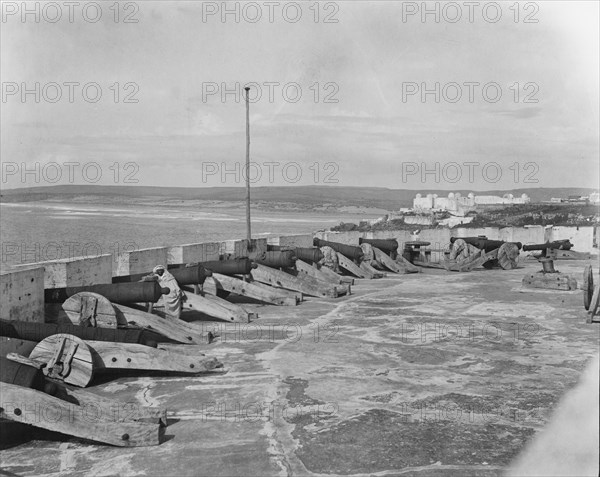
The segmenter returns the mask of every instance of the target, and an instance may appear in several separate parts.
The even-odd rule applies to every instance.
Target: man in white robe
[[[169,273],[165,267],[161,265],[159,265],[153,268],[153,273],[158,277],[158,281],[161,287],[169,287],[170,293],[162,296],[159,302],[164,305],[164,309],[166,317],[179,319],[181,314],[184,298],[184,294],[173,275]]]

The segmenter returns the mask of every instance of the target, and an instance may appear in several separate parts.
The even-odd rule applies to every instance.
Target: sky
[[[27,14],[21,2],[3,2],[0,38],[2,188],[76,184],[204,187],[245,185],[246,115],[243,86],[250,86],[250,178],[253,186],[314,185],[387,187],[392,189],[489,190],[541,187],[599,187],[599,3],[595,1],[485,2],[237,2],[161,1],[111,2],[26,2]]]

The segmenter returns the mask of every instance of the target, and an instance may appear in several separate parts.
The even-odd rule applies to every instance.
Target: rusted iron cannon
[[[322,260],[324,256],[322,252],[319,248],[313,247],[295,247],[272,245],[268,245],[268,251],[292,251],[296,258],[304,261],[308,263],[317,263]]]
[[[476,257],[484,267],[489,269],[499,265],[502,269],[507,270],[517,268],[520,248],[522,248],[522,242],[507,242],[499,240],[490,240],[483,236],[476,237],[451,237],[450,240],[452,247],[449,254],[449,260],[454,260],[461,262],[472,260]]]
[[[560,240],[538,244],[528,244],[523,246],[523,251],[542,251],[546,254],[548,250],[571,250],[573,244],[567,239],[565,240]]]
[[[92,327],[69,324],[37,323],[5,320],[0,320],[0,336],[37,342],[41,341],[49,336],[61,333],[73,335],[85,340],[103,341],[141,344],[152,347],[156,347],[158,342],[168,342],[169,340],[158,334],[148,330],[138,329],[124,329]]]
[[[255,269],[257,266],[250,258],[244,257],[235,259],[201,262],[200,264],[206,269],[218,274],[231,276],[234,275],[246,275],[251,273],[252,269]]]
[[[287,250],[285,251],[277,251],[255,252],[249,254],[249,257],[253,262],[273,268],[290,268],[295,267],[296,257],[293,251]]]
[[[542,270],[533,274],[529,274],[524,277],[522,282],[525,287],[554,289],[559,290],[573,290],[577,288],[577,280],[568,274],[561,273],[554,268],[554,261],[561,254],[561,258],[576,258],[579,252],[571,251],[573,244],[568,240],[560,240],[542,244],[524,245],[523,251],[540,251],[541,253],[533,256],[542,264]]]
[[[145,281],[141,282],[119,283],[94,285],[90,286],[60,288],[50,289],[46,289],[44,294],[46,303],[64,303],[68,298],[81,292],[92,292],[103,296],[111,302],[122,304],[147,302],[145,303],[155,303],[164,294],[169,294],[170,290],[166,287],[162,287],[155,281]]]
[[[392,259],[396,259],[397,252],[399,245],[396,239],[375,239],[359,238],[359,245],[362,245],[364,243],[369,244],[375,247],[389,255]]]
[[[591,259],[592,257],[590,253],[578,252],[572,249],[574,245],[567,239],[564,240],[560,240],[538,244],[529,244],[523,246],[523,251],[539,251],[540,253],[536,255],[532,255],[537,259],[544,258],[550,258],[554,260],[561,259]]]
[[[363,251],[360,247],[343,244],[335,242],[326,241],[315,237],[313,240],[313,244],[317,247],[322,247],[327,246],[331,248],[335,251],[339,253],[352,260],[358,261],[362,260],[363,255]]]
[[[169,272],[174,276],[179,285],[190,285],[203,284],[206,278],[212,276],[212,271],[200,265],[195,265],[187,266],[183,266],[175,268],[169,268]],[[124,276],[113,277],[111,282],[116,283],[138,282],[144,280],[153,280],[152,276],[147,273]]]

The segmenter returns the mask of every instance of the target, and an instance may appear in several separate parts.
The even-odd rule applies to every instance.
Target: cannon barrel
[[[310,263],[317,263],[325,257],[319,248],[300,247],[295,249],[296,258]]]
[[[313,244],[318,247],[328,246],[337,252],[353,260],[361,260],[364,254],[361,248],[356,246],[347,245],[335,242],[326,241],[315,237],[313,240]]]
[[[172,268],[169,268],[169,272],[174,276],[179,285],[184,285],[203,284],[206,278],[212,276],[212,271],[208,270],[202,266],[197,264],[190,266],[184,266]],[[115,283],[138,282],[147,277],[152,276],[147,273],[137,274],[125,276],[113,277],[111,282]]]
[[[315,247],[296,247],[290,246],[268,245],[268,251],[292,251],[298,260],[299,259],[311,263],[317,263],[324,258],[324,256],[320,249]]]
[[[523,246],[523,251],[543,251],[549,249],[570,250],[574,245],[568,240],[560,240],[558,241],[548,242],[540,244],[532,244]]]
[[[157,281],[144,281],[146,282],[117,283],[86,286],[50,289],[46,289],[44,294],[46,303],[62,303],[68,298],[80,292],[84,291],[97,293],[103,296],[112,302],[122,304],[145,302],[156,302],[164,294],[170,293],[169,289],[165,287],[161,287]]]
[[[454,243],[456,240],[461,239],[467,243],[487,252],[490,252],[497,249],[501,246],[506,242],[499,240],[490,240],[478,237],[451,237],[449,242]],[[522,242],[507,242],[515,244],[518,248],[520,250],[522,246]]]
[[[388,254],[397,252],[399,245],[396,239],[375,239],[359,238],[359,245],[364,243],[369,244],[379,249]]]
[[[284,251],[277,251],[255,252],[250,254],[250,258],[255,262],[259,264],[274,268],[291,268],[295,266],[296,258],[294,252],[290,250]]]
[[[0,336],[31,341],[39,342],[48,337],[57,334],[70,334],[85,340],[103,341],[142,344],[149,346],[156,347],[158,342],[170,341],[160,335],[149,330],[135,329],[120,329],[108,328],[86,327],[73,324],[65,324],[43,323],[28,322],[4,320],[0,320]]]
[[[252,269],[256,268],[256,264],[254,264],[250,258],[245,257],[243,258],[239,258],[228,260],[224,260],[201,262],[200,265],[214,273],[218,273],[222,275],[245,275],[250,274]]]

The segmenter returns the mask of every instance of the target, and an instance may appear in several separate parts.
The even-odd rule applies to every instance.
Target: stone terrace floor
[[[261,317],[250,325],[221,325],[221,339],[210,345],[196,348],[223,361],[227,372],[196,377],[166,376],[129,376],[101,378],[88,390],[125,402],[166,406],[170,416],[165,441],[159,447],[121,448],[100,445],[36,430],[32,441],[13,431],[10,439],[4,438],[0,455],[0,475],[62,475],[85,476],[116,475],[374,475],[432,475],[483,476],[500,475],[548,421],[561,396],[576,385],[584,369],[599,349],[600,324],[586,325],[581,291],[567,292],[520,289],[524,273],[542,268],[532,259],[511,271],[481,269],[467,274],[428,269],[419,274],[393,275],[377,280],[356,280],[352,296],[331,300],[312,298],[296,307],[250,305]],[[555,267],[582,280],[584,261],[556,261]]]

